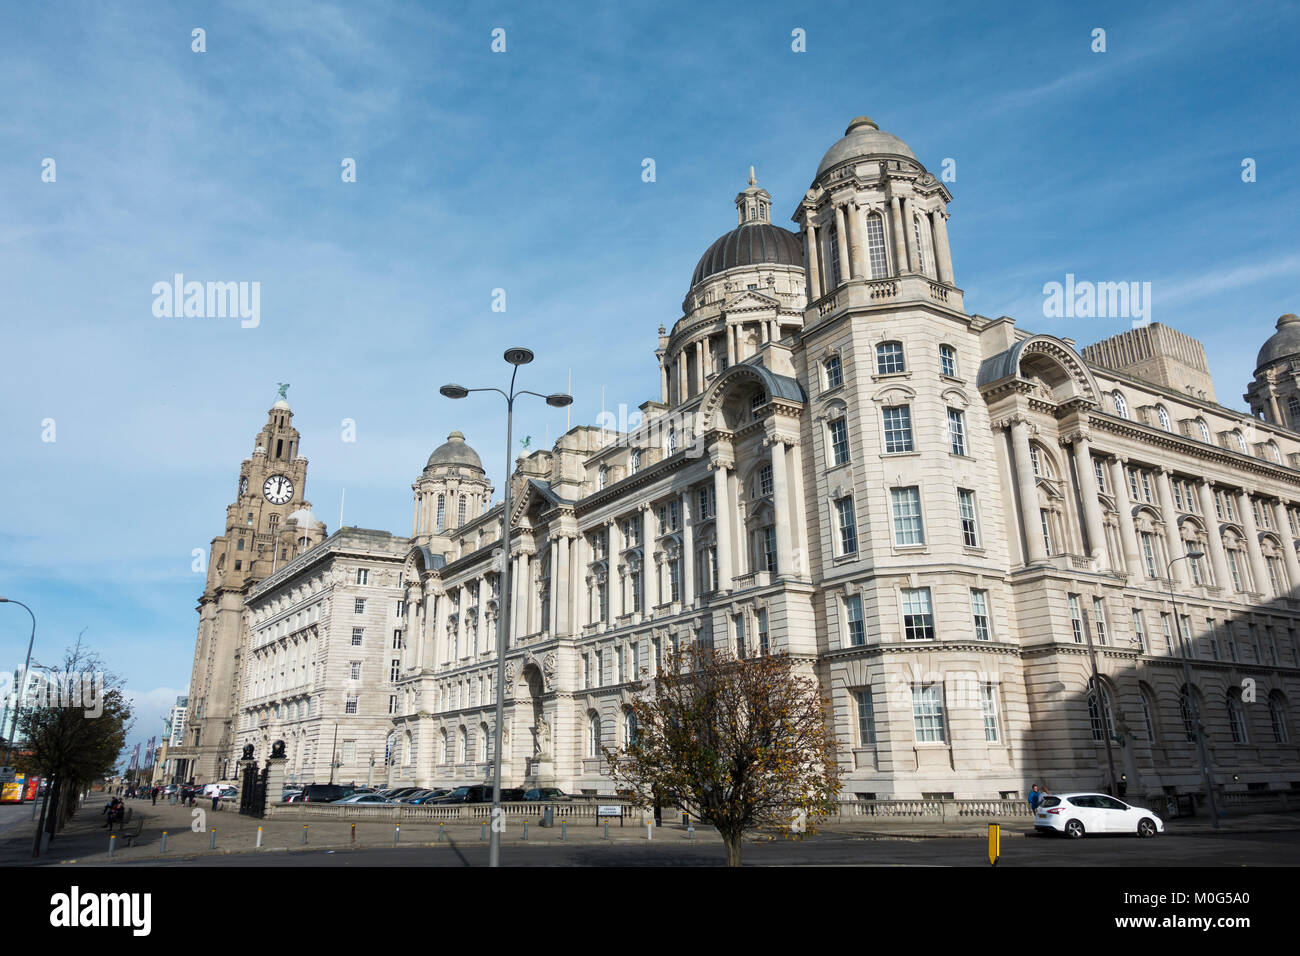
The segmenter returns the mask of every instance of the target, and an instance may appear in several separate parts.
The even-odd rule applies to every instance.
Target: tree
[[[126,700],[121,679],[106,671],[97,655],[84,649],[79,639],[65,654],[61,673],[44,674],[27,696],[41,698],[27,704],[18,723],[28,747],[23,759],[26,768],[47,780],[46,800],[32,855],[39,853],[41,829],[52,837],[76,809],[76,794],[90,782],[112,772],[130,729],[130,708]]]
[[[697,647],[680,653],[670,652],[664,667],[648,688],[643,682],[633,686],[640,693],[630,706],[636,734],[624,749],[603,749],[611,777],[632,791],[634,803],[646,807],[657,800],[678,805],[718,831],[726,844],[729,866],[742,865],[742,841],[747,832],[765,828],[798,833],[813,831],[818,820],[833,812],[840,785],[835,739],[826,715],[831,702],[822,697],[816,679],[798,671],[796,662],[784,653],[739,659],[710,647]]]

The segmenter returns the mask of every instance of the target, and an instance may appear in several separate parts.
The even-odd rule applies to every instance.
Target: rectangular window
[[[866,230],[869,262],[872,278],[878,279],[887,276],[887,254],[882,217],[878,214],[872,214],[867,217]]]
[[[773,471],[771,463],[761,466],[759,473],[758,488],[758,493],[759,497],[772,496],[774,489]]]
[[[774,526],[767,526],[761,530],[762,556],[762,564],[763,570],[774,573],[777,571],[776,539]]]
[[[913,685],[912,692],[915,736],[918,742],[946,742],[942,696],[942,685],[929,684],[927,685]]]
[[[361,646],[363,642],[363,638],[364,628],[352,628],[351,637],[351,642],[352,646]]]
[[[403,646],[403,632],[400,630],[394,630],[393,637],[392,649],[400,650]]]
[[[1174,639],[1172,632],[1172,625],[1170,615],[1162,612],[1161,617],[1161,628],[1166,647],[1166,651],[1171,654],[1176,653]]]
[[[997,685],[990,682],[983,682],[980,687],[983,722],[986,742],[996,742],[1000,739],[997,698]]]
[[[894,453],[911,452],[913,448],[913,443],[910,413],[910,405],[900,405],[885,408],[883,413],[885,446],[885,453]]]
[[[1219,642],[1218,644],[1217,633],[1213,619],[1207,619],[1207,636],[1212,660],[1218,661],[1220,657]]]
[[[405,599],[399,599],[396,603],[396,607],[395,616],[399,618],[404,618],[406,615],[407,605]]]
[[[356,598],[354,602],[354,614],[363,614],[365,611],[366,599],[362,598]]]
[[[362,662],[358,661],[350,661],[350,678],[354,680],[360,679],[361,673]]]
[[[831,451],[831,462],[834,467],[849,462],[849,447],[847,431],[847,423],[845,418],[837,418],[830,421],[828,425]]]
[[[832,287],[841,285],[841,267],[838,237],[838,229],[833,224],[827,231],[827,240],[829,247],[829,271]]]
[[[1156,548],[1154,534],[1145,532],[1141,536],[1144,563],[1147,576],[1152,579],[1158,579],[1158,568],[1155,554]]]
[[[975,548],[979,546],[978,526],[976,517],[975,496],[973,491],[968,489],[957,489],[961,529],[964,546]]]
[[[850,646],[859,646],[865,644],[865,625],[863,617],[862,602],[860,594],[854,594],[845,598],[844,602],[849,642]]]
[[[877,346],[877,370],[880,375],[899,373],[905,371],[904,351],[901,342],[884,342]]]
[[[712,509],[710,506],[711,500],[711,489],[707,487],[698,489],[697,496],[698,520],[706,520],[712,515]]]
[[[398,699],[397,695],[390,695],[389,700],[389,708],[388,712],[391,716],[397,714],[397,703]]]
[[[858,720],[858,742],[860,747],[874,747],[876,743],[872,697],[870,690],[856,690],[854,694],[857,708]]]
[[[1046,555],[1051,557],[1054,553],[1049,515],[1047,509],[1040,509],[1040,521]]]
[[[357,571],[356,584],[363,585],[368,583],[368,570],[363,568],[358,568]]]
[[[358,697],[354,695],[350,695],[346,697],[345,710],[345,714],[354,715],[358,713]]]
[[[977,640],[991,641],[991,626],[988,608],[987,590],[972,589],[970,593],[975,636]]]
[[[904,633],[906,639],[910,640],[933,639],[935,635],[934,629],[930,587],[902,590]]]
[[[400,659],[392,659],[390,665],[390,682],[397,682],[400,678]]]
[[[592,685],[592,677],[591,660],[589,655],[584,654],[582,658],[583,672],[583,684],[584,688],[590,688]]]
[[[1098,643],[1104,647],[1107,643],[1107,625],[1105,613],[1105,608],[1103,599],[1099,597],[1093,597],[1094,621],[1094,625]]]
[[[1225,555],[1228,564],[1233,585],[1235,590],[1239,591],[1243,590],[1241,570],[1238,562],[1236,549],[1225,549]]]
[[[1132,613],[1132,617],[1134,637],[1139,653],[1146,653],[1147,649],[1142,614],[1139,609],[1133,609]]]
[[[925,543],[919,497],[919,488],[915,486],[891,489],[891,495],[895,542],[896,546],[920,545]]]
[[[855,517],[853,503],[853,498],[849,496],[835,501],[837,511],[839,531],[840,554],[844,555],[856,553],[857,549]]]
[[[941,375],[952,378],[957,377],[957,370],[956,351],[952,346],[946,345],[940,345],[939,351],[941,370]]]
[[[965,456],[967,452],[964,413],[958,409],[948,408],[947,413],[951,454]]]
[[[769,651],[768,614],[766,609],[759,609],[757,616],[757,624],[758,652],[765,656]]]
[[[1069,611],[1071,620],[1072,634],[1075,643],[1085,643],[1085,639],[1083,629],[1083,624],[1079,596],[1071,593],[1068,597]]]
[[[1130,468],[1128,471],[1129,484],[1132,497],[1134,501],[1138,500],[1141,496],[1137,473],[1135,469]]]
[[[841,358],[837,355],[831,355],[824,363],[826,386],[827,390],[839,387],[843,383]]]
[[[739,658],[745,658],[747,649],[746,644],[745,621],[743,613],[735,615],[734,619],[736,638],[736,653]]]
[[[1103,494],[1107,493],[1106,469],[1104,463],[1099,459],[1093,459],[1092,462],[1098,491]]]
[[[1143,470],[1140,474],[1143,491],[1143,497],[1148,503],[1153,502],[1153,495],[1152,486],[1149,473]]]

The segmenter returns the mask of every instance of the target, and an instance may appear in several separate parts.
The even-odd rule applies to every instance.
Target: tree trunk
[[[724,834],[724,841],[727,850],[728,862],[728,867],[738,867],[742,866],[742,856],[743,834],[738,834],[732,835]]]

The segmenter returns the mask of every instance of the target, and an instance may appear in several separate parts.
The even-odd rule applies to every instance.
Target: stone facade
[[[599,749],[626,740],[633,680],[652,679],[668,647],[704,641],[741,655],[785,650],[822,681],[840,742],[846,794],[882,798],[1019,796],[1034,782],[1053,789],[1119,786],[1146,799],[1202,790],[1190,701],[1206,726],[1215,785],[1228,792],[1300,788],[1300,754],[1293,708],[1300,691],[1300,562],[1300,437],[1261,405],[1256,418],[1215,404],[1199,343],[1165,328],[1080,351],[1072,341],[966,312],[947,243],[948,192],[900,139],[860,116],[826,154],[793,215],[797,234],[770,224],[771,197],[753,181],[736,197],[739,224],[701,257],[677,321],[658,335],[659,392],[627,433],[582,425],[514,463],[511,515],[494,505],[480,460],[455,432],[416,479],[412,535],[396,587],[407,609],[385,773],[388,783],[451,786],[490,778],[498,618],[508,625],[502,781],[608,793]],[[1275,338],[1261,367],[1276,374],[1300,354]],[[508,523],[511,603],[501,608],[501,538]],[[1185,692],[1180,624],[1185,623],[1193,687]]]

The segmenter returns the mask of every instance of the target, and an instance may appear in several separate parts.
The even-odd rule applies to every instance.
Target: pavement
[[[0,817],[0,866],[79,864],[103,865],[121,863],[160,864],[248,854],[299,854],[310,851],[441,847],[458,852],[486,841],[486,831],[481,823],[402,823],[399,833],[392,822],[375,823],[334,820],[257,819],[239,815],[234,807],[213,811],[210,802],[200,802],[195,808],[138,800],[127,801],[134,817],[143,817],[142,833],[129,848],[121,838],[111,842],[99,812],[104,801],[97,796],[88,801],[38,861],[31,858],[32,830],[29,806],[4,807]],[[1034,835],[1028,817],[1017,820],[949,823],[902,819],[822,824],[818,839],[841,841],[884,840],[905,841],[984,838],[988,822],[1001,822],[1004,839]],[[502,846],[606,847],[647,848],[646,827],[627,820],[622,827],[611,822],[607,841],[604,823],[584,822],[544,829],[533,819],[525,832],[521,820],[509,820]],[[1300,812],[1243,815],[1221,819],[1221,830],[1224,834],[1300,833]],[[648,842],[657,847],[720,846],[721,840],[713,829],[701,826],[692,833],[674,824],[653,829]],[[1166,836],[1210,837],[1214,831],[1208,816],[1166,821]],[[780,836],[756,835],[751,843],[784,844]]]

